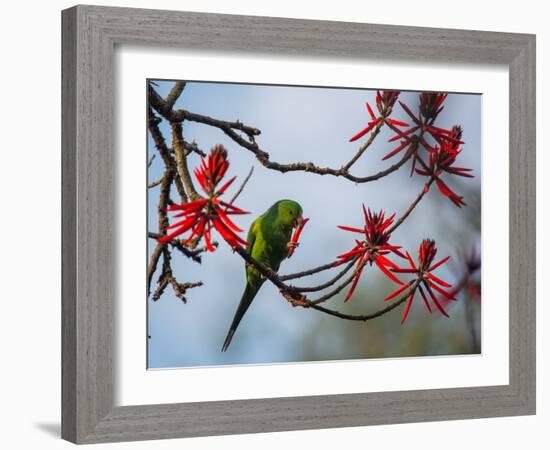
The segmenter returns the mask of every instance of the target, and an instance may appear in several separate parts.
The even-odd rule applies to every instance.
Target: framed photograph
[[[535,413],[535,37],[531,35],[88,6],[77,6],[63,11],[63,391],[62,436],[71,442],[86,443],[232,434],[530,414]]]

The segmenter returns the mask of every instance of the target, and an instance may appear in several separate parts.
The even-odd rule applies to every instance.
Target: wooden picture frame
[[[535,41],[534,35],[381,25],[88,6],[76,6],[62,12],[62,109],[62,196],[63,215],[62,278],[62,438],[77,443],[88,443],[264,432],[534,414],[535,408]],[[318,56],[330,58],[382,58],[508,65],[510,93],[510,188],[509,385],[246,400],[127,406],[114,407],[113,383],[114,269],[114,178],[113,56],[116,44],[148,44],[167,47]]]

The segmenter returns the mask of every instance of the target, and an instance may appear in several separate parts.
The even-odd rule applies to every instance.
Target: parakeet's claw
[[[295,250],[299,245],[299,243],[298,242],[294,242],[290,241],[292,242],[288,242],[287,246],[289,250],[288,249],[288,253],[287,258],[290,258],[293,254]]]
[[[308,307],[307,298],[306,296],[302,294],[299,298],[297,298],[292,294],[286,291],[281,291],[281,293],[286,300],[294,307],[300,306],[303,307]]]
[[[295,299],[292,300],[291,303],[293,307],[301,306],[302,307],[308,307],[307,301],[305,296],[301,297],[303,298],[297,300]]]

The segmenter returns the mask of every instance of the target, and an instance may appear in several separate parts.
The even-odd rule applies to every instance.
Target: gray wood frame
[[[531,414],[535,413],[535,35],[318,21],[88,6],[76,6],[62,12],[63,145],[62,162],[63,223],[62,268],[62,438],[78,443],[86,443],[263,432]],[[113,55],[115,43],[144,44],[273,54],[316,55],[331,58],[363,58],[367,57],[508,65],[510,81],[510,383],[500,386],[232,401],[114,407],[112,355],[115,258],[113,250],[114,204],[113,83]]]

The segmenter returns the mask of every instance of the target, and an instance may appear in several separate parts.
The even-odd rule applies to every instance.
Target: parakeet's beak
[[[300,228],[302,227],[304,223],[304,219],[303,216],[299,216],[296,221],[296,228]]]

